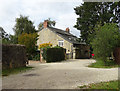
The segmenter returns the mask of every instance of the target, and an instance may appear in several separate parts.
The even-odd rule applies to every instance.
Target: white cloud
[[[76,21],[77,16],[76,15],[73,8],[76,6],[80,5],[82,1],[78,0],[62,0],[64,1],[58,0],[27,0],[0,0],[0,13],[1,11],[0,18],[0,26],[4,28],[4,30],[8,33],[14,34],[13,30],[11,29],[14,27],[15,23],[15,18],[19,17],[20,14],[27,16],[29,16],[29,19],[33,21],[35,26],[37,27],[39,23],[44,21],[44,19],[51,18],[51,19],[56,21],[56,27],[63,29],[66,29],[64,28],[69,27],[71,31],[74,35],[79,36],[79,31],[78,31],[74,28],[73,27]]]

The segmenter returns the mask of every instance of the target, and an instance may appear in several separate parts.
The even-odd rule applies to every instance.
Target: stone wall
[[[28,62],[26,55],[26,53],[25,46],[23,45],[2,45],[2,68],[5,69],[14,68],[18,67],[22,67],[26,66],[26,62]]]

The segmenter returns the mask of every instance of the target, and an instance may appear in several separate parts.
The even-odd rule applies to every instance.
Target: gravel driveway
[[[77,59],[75,60],[68,60],[63,62],[57,63],[40,63],[38,62],[30,63],[30,65],[36,67],[32,70],[30,70],[24,73],[17,74],[15,75],[11,75],[7,77],[3,77],[2,79],[3,83],[3,89],[75,89],[73,88],[77,89],[79,87],[77,86],[86,85],[90,83],[97,83],[102,81],[117,80],[118,78],[118,68],[105,69],[101,68],[91,68],[85,67],[91,63],[95,62],[95,60],[87,59]]]

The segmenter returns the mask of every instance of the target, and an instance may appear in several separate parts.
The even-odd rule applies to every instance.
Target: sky
[[[81,0],[0,0],[0,27],[1,27],[9,34],[14,34],[13,28],[15,25],[15,19],[20,17],[20,15],[27,16],[29,16],[29,19],[34,22],[34,25],[37,30],[38,28],[39,23],[44,21],[46,19],[51,18],[51,20],[55,20],[56,22],[56,23],[55,27],[61,29],[65,30],[68,26],[70,29],[70,33],[78,37],[80,36],[80,31],[73,27],[76,23],[77,17],[78,17],[75,13],[74,9],[76,6],[80,6],[83,1]]]

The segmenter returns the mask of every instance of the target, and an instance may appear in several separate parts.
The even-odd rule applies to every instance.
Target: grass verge
[[[7,76],[11,74],[16,74],[22,72],[24,72],[33,68],[34,67],[27,66],[29,67],[21,67],[17,68],[5,69],[2,70],[2,76]]]
[[[78,88],[85,89],[103,89],[108,90],[106,89],[117,91],[119,90],[119,84],[120,80],[118,83],[118,79],[117,81],[114,81],[104,82],[93,84],[81,86]]]
[[[120,67],[120,66],[119,66],[112,60],[108,60],[107,59],[106,64],[101,60],[97,60],[96,62],[89,65],[88,66],[88,67],[101,68],[109,68]]]

